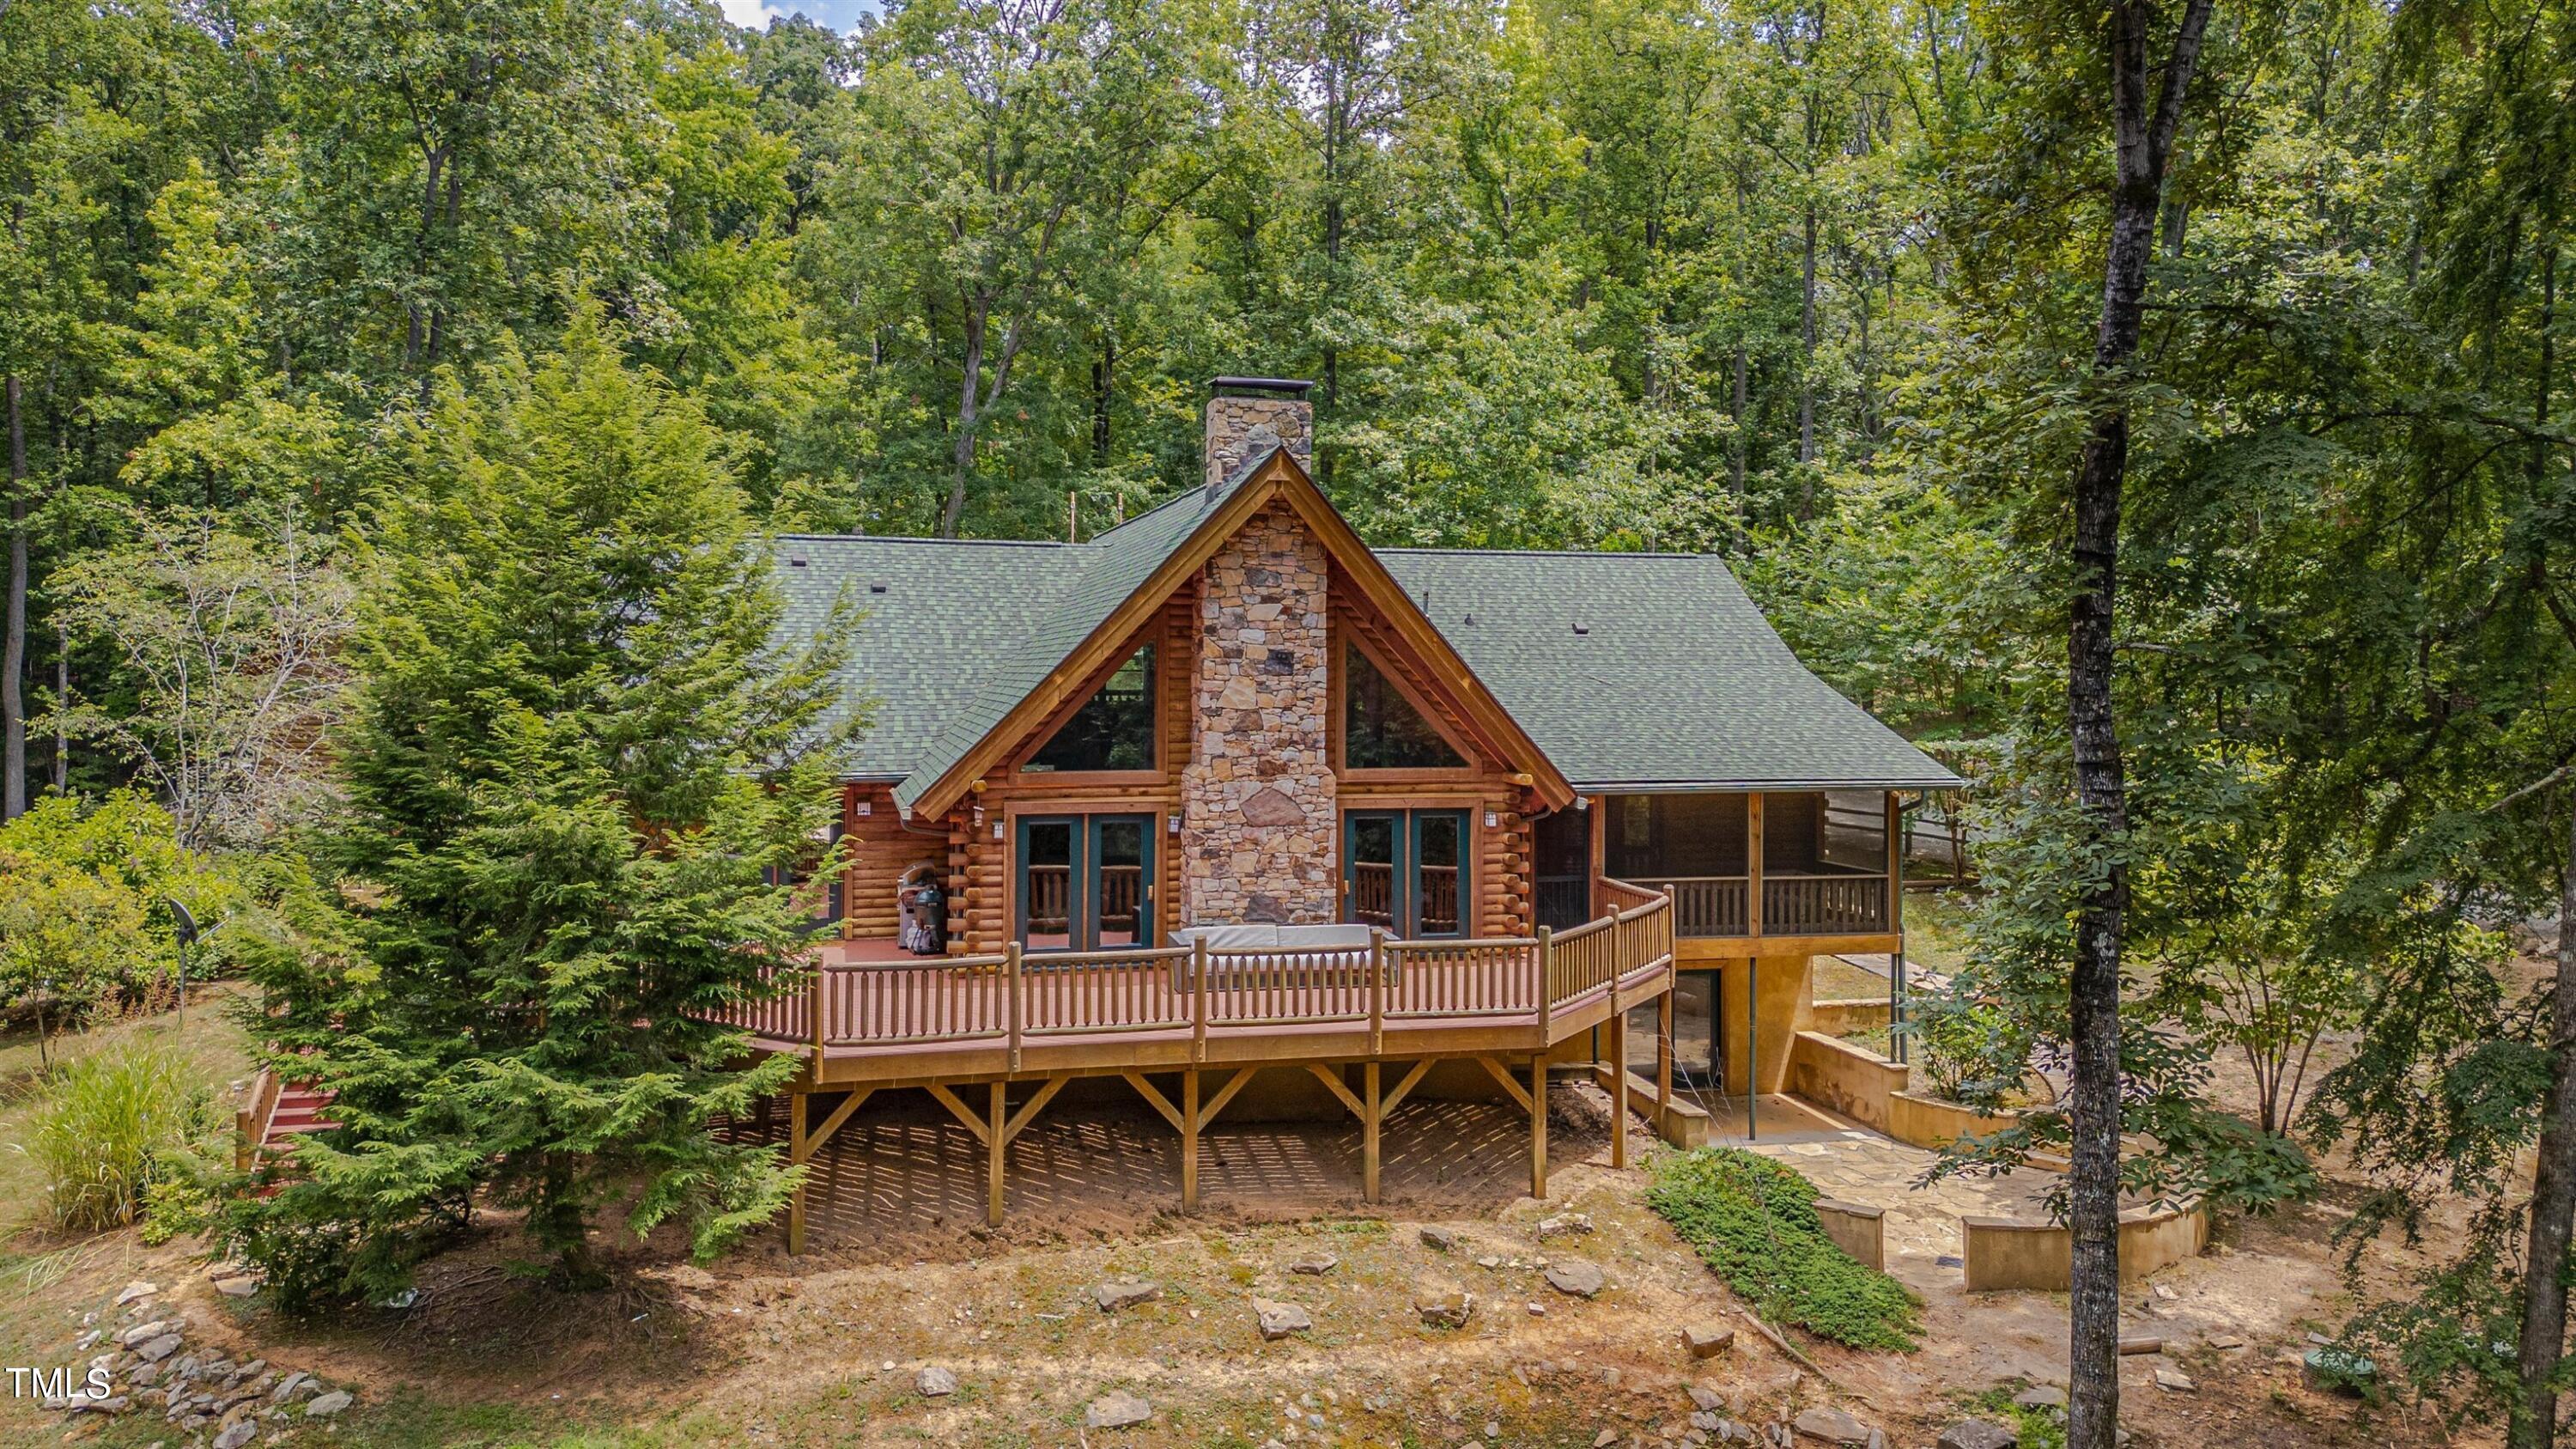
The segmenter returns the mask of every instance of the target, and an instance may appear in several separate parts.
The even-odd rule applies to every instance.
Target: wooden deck
[[[1379,935],[1364,949],[1211,951],[1202,946],[1087,953],[1021,951],[981,957],[917,958],[885,950],[891,943],[834,942],[820,949],[803,985],[724,1014],[751,1033],[755,1049],[806,1059],[790,1097],[790,1158],[802,1164],[878,1089],[924,1088],[988,1149],[988,1219],[1001,1218],[1006,1148],[1066,1082],[1084,1076],[1120,1075],[1180,1133],[1182,1207],[1197,1205],[1196,1143],[1205,1126],[1262,1067],[1305,1068],[1361,1120],[1366,1197],[1377,1199],[1379,1124],[1440,1059],[1476,1059],[1530,1117],[1532,1193],[1545,1196],[1546,1060],[1559,1042],[1607,1025],[1616,1060],[1624,1060],[1627,1007],[1668,999],[1675,964],[1671,897],[1604,878],[1600,898],[1617,909],[1566,932],[1497,939],[1400,941]],[[1612,1156],[1625,1162],[1625,1096],[1622,1078]],[[809,1097],[840,1095],[821,1125],[810,1127]],[[791,1249],[803,1246],[801,1189],[788,1224]],[[1179,1077],[1177,1102],[1148,1076]]]

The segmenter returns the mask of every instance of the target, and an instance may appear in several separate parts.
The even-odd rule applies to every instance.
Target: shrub
[[[165,1048],[146,1044],[127,1044],[102,1050],[59,1067],[45,1085],[49,1101],[36,1114],[25,1150],[33,1156],[46,1179],[47,1209],[57,1225],[74,1230],[101,1230],[133,1223],[141,1214],[156,1182],[177,1175],[185,1162],[220,1132],[219,1115],[210,1090],[193,1080],[183,1057]]]
[[[233,886],[210,863],[179,845],[169,814],[140,793],[119,790],[95,802],[49,794],[22,816],[0,827],[0,878],[10,885],[0,896],[0,1009],[31,999],[49,999],[75,1015],[141,997],[178,970],[178,948],[168,899],[178,897],[210,928],[232,902]],[[220,968],[208,941],[191,963],[200,978]]]
[[[1825,1233],[1815,1207],[1818,1191],[1803,1176],[1776,1162],[1739,1148],[1707,1148],[1657,1161],[1646,1199],[1735,1291],[1753,1302],[1766,1318],[1798,1325],[1820,1336],[1855,1348],[1912,1350],[1920,1336],[1919,1302],[1903,1284],[1848,1257]]]

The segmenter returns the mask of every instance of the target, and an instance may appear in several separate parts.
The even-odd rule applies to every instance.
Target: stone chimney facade
[[[1323,548],[1289,507],[1274,502],[1217,552],[1203,575],[1192,683],[1192,750],[1181,779],[1183,916],[1185,924],[1327,924],[1339,915],[1337,779],[1326,755],[1328,563]]]
[[[1249,458],[1263,456],[1274,447],[1284,443],[1293,457],[1311,473],[1313,466],[1313,406],[1302,396],[1218,396],[1210,397],[1205,416],[1204,457],[1206,487],[1212,492]]]

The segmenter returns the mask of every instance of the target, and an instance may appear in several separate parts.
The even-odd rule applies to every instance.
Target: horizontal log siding
[[[892,800],[890,785],[854,784],[845,788],[843,827],[849,860],[845,867],[843,936],[855,938],[890,938],[897,934],[897,893],[902,875],[916,865],[928,864],[945,870],[948,847],[938,834],[905,830]],[[869,813],[858,813],[863,801]]]

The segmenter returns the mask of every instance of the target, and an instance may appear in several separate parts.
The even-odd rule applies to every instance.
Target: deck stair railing
[[[1205,1033],[1332,1023],[1415,1022],[1441,1018],[1535,1017],[1543,1031],[1551,1014],[1596,992],[1640,986],[1671,967],[1674,901],[1665,893],[1604,879],[1602,917],[1563,932],[1504,938],[1396,940],[1378,931],[1366,948],[1211,950],[1204,945],[1092,952],[1008,950],[1001,954],[896,962],[766,968],[770,980],[803,976],[802,984],[712,1014],[763,1039],[825,1049],[990,1041],[1020,1043],[1120,1033]]]

